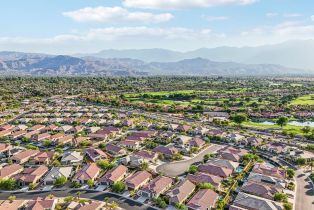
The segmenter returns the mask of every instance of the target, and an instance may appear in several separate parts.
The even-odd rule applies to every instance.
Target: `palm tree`
[[[78,201],[80,198],[81,192],[79,190],[76,194]]]

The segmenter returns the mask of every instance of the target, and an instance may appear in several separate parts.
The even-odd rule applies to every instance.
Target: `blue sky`
[[[0,50],[7,50],[67,54],[93,52],[111,48],[117,49],[136,48],[164,48],[183,51],[191,50],[203,47],[230,46],[252,46],[279,43],[289,40],[300,39],[314,39],[314,0],[308,0],[165,0],[11,0],[1,2],[0,13]]]

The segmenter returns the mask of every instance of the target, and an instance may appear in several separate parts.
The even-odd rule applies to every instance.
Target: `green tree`
[[[215,190],[216,188],[210,183],[202,183],[198,184],[198,187],[201,189],[208,189]]]
[[[288,168],[286,171],[287,176],[291,179],[292,178],[295,176],[295,170],[291,169],[293,168]]]
[[[95,183],[92,179],[89,179],[87,182],[87,184],[89,187],[90,188],[94,187]]]
[[[280,116],[276,122],[276,124],[282,127],[286,125],[287,125],[287,124],[289,120],[287,117],[283,116],[281,116],[281,118]]]
[[[236,124],[241,125],[242,123],[247,121],[247,116],[244,114],[238,114],[234,116],[233,119],[233,120]]]
[[[117,182],[114,184],[113,183],[112,190],[113,192],[120,193],[124,191],[126,187],[127,186],[123,183],[125,182],[119,181]]]
[[[292,204],[290,203],[285,203],[283,204],[284,210],[292,210],[293,208]]]
[[[59,187],[65,185],[67,181],[67,178],[64,176],[60,176],[62,177],[58,177],[55,181],[55,186]]]
[[[16,181],[15,179],[10,178],[8,179],[1,179],[0,182],[0,189],[3,190],[12,190],[16,189],[17,186]]]
[[[277,192],[276,194],[275,192],[274,199],[276,201],[285,202],[283,203],[287,202],[288,197],[287,196],[287,195],[283,193]]]
[[[113,163],[111,163],[107,160],[99,160],[97,161],[96,162],[96,163],[101,169],[105,171],[108,170],[113,169],[111,168],[115,167],[115,164]]]
[[[189,168],[188,172],[192,174],[194,174],[198,171],[198,167],[194,165],[191,165]]]
[[[305,165],[306,163],[306,159],[304,158],[299,158],[296,160],[296,164],[299,165]]]

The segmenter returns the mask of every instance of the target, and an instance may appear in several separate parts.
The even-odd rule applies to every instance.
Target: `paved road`
[[[125,198],[120,196],[120,195],[108,192],[100,192],[92,190],[86,190],[70,189],[68,190],[54,190],[46,192],[41,191],[31,192],[25,192],[9,193],[1,192],[0,195],[0,200],[4,200],[8,198],[10,195],[14,195],[19,199],[33,199],[37,197],[45,197],[51,194],[52,194],[57,197],[76,196],[76,194],[79,190],[81,192],[80,196],[81,198],[85,198],[92,199],[100,201],[104,201],[104,198],[107,197],[109,198],[109,202],[116,201],[114,202],[118,203],[121,208],[129,210],[159,210],[156,208],[154,208],[148,205],[137,202],[131,199]]]
[[[208,148],[204,150],[196,156],[188,160],[179,161],[170,163],[166,163],[162,165],[161,165],[156,168],[157,172],[161,172],[166,175],[169,176],[173,177],[181,175],[186,171],[187,171],[190,165],[196,162],[202,161],[204,156],[207,154],[215,152],[224,146],[220,145],[213,144],[208,147]]]
[[[314,189],[312,185],[308,179],[308,175],[305,174],[302,170],[298,170],[296,173],[296,183],[297,187],[296,192],[296,197],[295,210],[310,210],[314,209]]]

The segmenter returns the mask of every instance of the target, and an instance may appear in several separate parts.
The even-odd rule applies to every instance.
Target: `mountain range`
[[[207,48],[203,48],[192,51],[183,52],[161,49],[147,49],[113,50],[104,50],[100,52],[92,54],[79,54],[75,56],[91,56],[105,58],[125,58],[138,59],[147,62],[175,62],[186,59],[197,58],[199,57],[220,62],[235,62],[247,64],[275,64],[295,68],[314,70],[314,40],[299,40],[297,41],[288,41],[283,43],[272,45],[267,45],[255,47],[227,47]]]
[[[161,49],[125,50],[106,50],[93,54],[79,54],[71,56],[67,55],[53,55],[34,53],[12,52],[0,52],[0,75],[25,75],[48,76],[138,76],[161,75],[179,75],[202,76],[211,76],[215,75],[228,76],[250,75],[253,76],[266,75],[303,74],[312,74],[314,69],[314,41],[291,41],[282,44],[257,47],[245,47],[241,48],[227,47],[211,48],[213,49],[204,48],[188,52],[178,52],[169,50]]]

